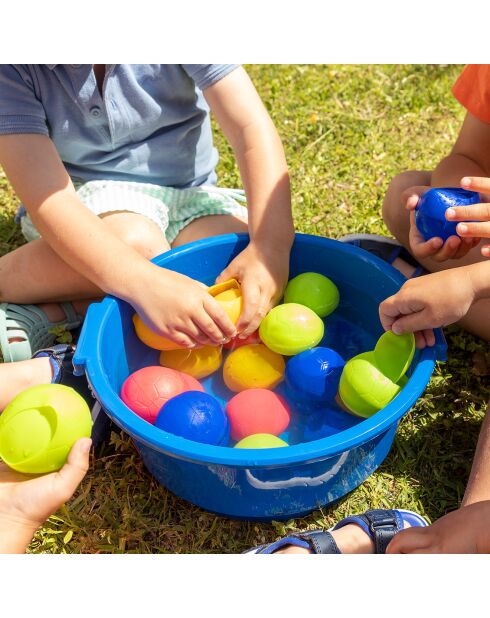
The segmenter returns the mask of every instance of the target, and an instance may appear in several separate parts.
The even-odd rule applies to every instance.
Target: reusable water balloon
[[[275,448],[288,446],[288,444],[283,440],[274,435],[266,434],[256,434],[247,437],[238,442],[235,446],[235,448],[248,449],[254,449]]]
[[[412,361],[415,351],[415,338],[412,332],[401,335],[397,335],[390,331],[386,331],[379,339],[374,350],[375,364],[382,373],[394,382],[398,382],[402,376],[404,376]]]
[[[0,416],[0,456],[7,465],[18,472],[36,474],[52,472],[60,469],[65,463],[70,450],[75,442],[82,437],[91,437],[92,421],[90,411],[84,399],[71,388],[57,384],[48,384],[30,387],[13,399]]]
[[[227,445],[229,438],[229,424],[228,419],[217,399],[207,393],[196,391],[189,391],[176,396],[165,403],[155,422],[156,427],[170,433],[198,442],[215,445]]]
[[[123,402],[136,414],[150,423],[154,423],[163,405],[170,399],[186,391],[205,391],[199,382],[191,376],[171,368],[156,366],[149,366],[140,369],[129,376],[122,385],[120,396]]]
[[[270,390],[259,388],[245,390],[234,396],[227,404],[226,411],[230,424],[231,436],[233,440],[240,440],[250,435],[264,433],[278,435],[285,431],[290,422],[290,408],[283,398]]]
[[[203,346],[205,347],[194,349],[186,349],[166,351],[162,351],[160,355],[160,365],[180,371],[193,377],[199,380],[208,376],[215,372],[221,366],[222,355],[220,346]]]
[[[345,366],[340,380],[339,395],[341,402],[347,410],[361,417],[368,418],[386,406],[401,390],[401,386],[391,380],[380,371],[376,364],[374,352],[370,351],[361,354],[349,360]]]
[[[278,385],[284,377],[285,363],[281,355],[275,353],[262,344],[251,344],[239,348],[229,354],[224,364],[223,371],[223,378],[226,385],[231,391],[238,392],[251,388],[267,388],[271,389]]]
[[[320,317],[323,318],[332,313],[337,307],[339,303],[339,292],[337,286],[328,278],[318,273],[311,272],[307,272],[299,275],[290,280],[285,290],[284,297],[284,303],[296,303],[304,305],[308,307]]]
[[[317,314],[307,307],[297,303],[287,303],[273,308],[262,321],[259,330],[260,338],[268,348],[279,354],[292,356],[317,345],[324,336],[324,324]]]
[[[293,397],[313,402],[333,402],[337,394],[340,378],[345,362],[336,351],[325,347],[317,347],[300,353],[289,360],[286,368],[285,377],[288,388]]]
[[[223,308],[234,324],[238,322],[243,306],[243,299],[240,285],[234,278],[227,281],[210,287],[209,286],[208,292]]]
[[[432,188],[422,195],[416,208],[415,213],[415,220],[417,228],[420,232],[426,241],[433,237],[441,237],[444,241],[453,235],[457,235],[456,229],[458,222],[448,221],[445,216],[446,210],[451,207],[467,206],[481,202],[478,192],[469,191],[459,188]]]
[[[165,350],[172,350],[181,349],[183,347],[166,338],[159,335],[150,329],[137,314],[134,314],[132,319],[137,336],[144,344],[151,348],[162,351]]]

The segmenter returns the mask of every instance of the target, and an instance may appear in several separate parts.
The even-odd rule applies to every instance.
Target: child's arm
[[[125,244],[95,215],[82,204],[51,140],[42,134],[0,135],[0,162],[15,190],[27,209],[35,225],[52,249],[69,265],[103,292],[112,294],[129,302],[149,326],[159,333],[184,346],[189,346],[204,339],[219,342],[235,333],[235,327],[218,303],[205,291],[205,287],[180,274],[157,267],[145,259],[135,250]]]
[[[282,143],[272,121],[245,70],[238,68],[218,82],[206,89],[204,93],[212,111],[235,153],[248,200],[250,244],[223,272],[219,280],[235,277],[242,283],[245,305],[237,330],[244,337],[255,330],[266,313],[279,299],[287,282],[290,251],[294,237],[294,230],[292,218],[289,176]]]
[[[4,464],[0,464],[0,553],[24,553],[38,527],[65,502],[71,497],[88,470],[89,454],[91,439],[83,438],[76,442],[69,455],[67,462],[59,472],[37,477],[33,477],[14,472]]]
[[[416,335],[418,348],[434,344],[434,335],[432,329],[449,325],[458,321],[464,317],[474,302],[480,299],[490,297],[490,262],[481,262],[474,264],[430,274],[407,281],[396,294],[382,302],[379,309],[381,322],[385,330],[392,330],[396,335],[413,331]]]
[[[463,182],[464,177],[490,177],[490,124],[483,122],[472,115],[468,112],[459,135],[452,149],[451,153],[440,162],[432,174],[431,181],[431,186],[436,187],[460,187],[482,192],[482,201],[488,201],[490,197],[487,192]],[[412,215],[411,221],[410,244],[413,254],[419,259],[430,257],[437,261],[444,261],[448,259],[457,259],[462,257],[478,244],[479,238],[471,234],[462,234],[463,240],[453,236],[444,243],[438,238],[433,238],[426,242],[416,228],[414,220]],[[405,192],[402,198],[405,202],[408,211],[415,211],[420,195],[431,187],[411,187]]]

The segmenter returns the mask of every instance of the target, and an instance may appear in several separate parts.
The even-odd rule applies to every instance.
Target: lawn
[[[275,539],[278,535],[307,527],[329,527],[344,516],[370,508],[396,506],[418,511],[432,521],[458,506],[464,490],[485,405],[489,395],[487,345],[455,328],[448,330],[449,361],[439,366],[423,397],[402,420],[392,451],[378,471],[339,503],[305,518],[284,523],[260,524],[231,521],[209,514],[184,502],[161,487],[146,472],[130,440],[122,434],[112,434],[111,443],[95,455],[90,471],[74,499],[48,521],[36,536],[29,550],[34,553],[151,552],[240,552],[254,544]],[[387,233],[380,216],[381,201],[392,176],[404,170],[431,168],[447,153],[463,119],[463,111],[449,92],[461,66],[336,66],[258,65],[247,67],[284,141],[291,174],[295,222],[298,231],[335,238],[350,232]],[[0,252],[5,253],[22,241],[12,218],[16,202],[4,176],[0,176]],[[241,184],[232,153],[219,131],[214,132],[221,157],[218,170],[221,186],[237,187]]]

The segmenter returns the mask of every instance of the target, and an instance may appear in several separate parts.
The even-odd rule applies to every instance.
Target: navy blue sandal
[[[341,553],[330,531],[337,530],[349,524],[357,524],[371,538],[375,546],[375,553],[384,554],[389,544],[395,535],[404,528],[406,522],[411,527],[424,527],[428,525],[424,518],[418,514],[410,511],[393,509],[373,509],[359,515],[350,516],[342,520],[328,531],[318,530],[307,531],[290,535],[272,543],[262,545],[243,552],[254,554],[272,554],[288,546],[294,546],[309,549],[312,554],[337,554]]]
[[[91,411],[93,423],[92,434],[92,440],[94,448],[106,440],[110,435],[111,430],[114,426],[109,418],[104,412],[96,398],[93,395],[85,375],[79,376],[74,375],[73,358],[75,350],[73,346],[68,344],[59,344],[48,348],[40,350],[34,354],[32,358],[47,357],[49,358],[53,371],[52,383],[65,385],[71,387],[84,398]]]
[[[385,261],[391,264],[398,258],[403,260],[416,269],[411,277],[411,279],[428,273],[405,248],[394,239],[380,235],[368,234],[350,234],[339,239],[340,242],[344,242],[363,249]]]

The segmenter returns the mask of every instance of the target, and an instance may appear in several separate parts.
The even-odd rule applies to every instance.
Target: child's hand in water
[[[182,346],[191,348],[200,345],[218,345],[230,340],[236,333],[235,326],[218,302],[208,293],[205,285],[179,273],[164,269],[148,263],[150,276],[147,270],[137,284],[137,290],[127,299],[147,325],[158,334],[167,338]]]
[[[426,186],[415,186],[406,190],[402,195],[402,201],[410,212],[410,227],[409,238],[410,250],[416,259],[421,260],[425,258],[430,258],[438,262],[442,262],[451,259],[459,259],[463,257],[473,248],[479,243],[479,239],[471,238],[466,238],[462,239],[457,236],[451,236],[445,242],[437,236],[426,241],[415,225],[415,210],[421,196],[432,187]]]
[[[86,437],[77,441],[71,450],[66,464],[57,472],[40,476],[25,475],[13,471],[4,464],[0,462],[0,553],[19,553],[24,552],[37,528],[66,501],[70,499],[79,484],[85,475],[88,469],[91,440]]]
[[[234,278],[240,282],[244,301],[244,307],[236,328],[240,338],[244,338],[256,331],[262,320],[268,312],[280,299],[288,280],[289,268],[289,259],[290,249],[263,247],[250,242],[248,246],[237,256],[221,274],[217,280],[218,283]]]

